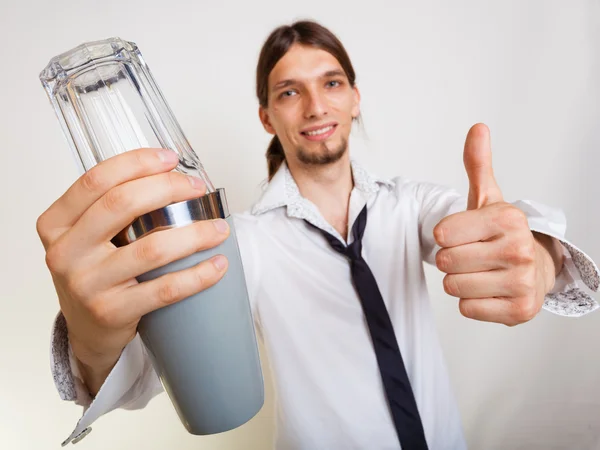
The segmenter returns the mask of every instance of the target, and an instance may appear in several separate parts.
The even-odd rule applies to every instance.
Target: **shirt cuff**
[[[62,444],[63,447],[73,440],[77,441],[91,431],[90,425],[101,416],[117,408],[132,409],[142,408],[155,395],[161,390],[161,386],[155,373],[152,368],[139,334],[125,347],[116,364],[101,387],[95,398],[92,399],[83,382],[75,359],[70,348],[66,323],[63,314],[59,313],[56,318],[52,332],[51,359],[51,369],[55,384],[62,400],[72,401],[84,407],[83,414],[72,433]],[[145,373],[144,383],[135,383],[142,378]]]
[[[77,392],[70,363],[69,352],[68,332],[65,319],[61,311],[56,316],[51,332],[50,359],[51,371],[55,385],[62,400],[73,401],[77,400]]]
[[[565,239],[566,220],[562,211],[554,208],[550,208],[532,201],[519,201],[512,204],[525,212],[531,230],[555,238],[562,244],[564,260],[563,266],[556,278],[553,289],[546,295],[543,309],[558,315],[569,317],[579,317],[592,312],[600,307],[598,303],[590,294],[598,291],[600,284],[600,272],[596,264],[587,254]]]

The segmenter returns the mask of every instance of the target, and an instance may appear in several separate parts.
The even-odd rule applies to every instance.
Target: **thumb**
[[[463,160],[469,181],[468,210],[477,209],[490,204],[503,201],[503,197],[500,189],[494,177],[492,165],[490,134],[488,127],[483,124],[476,124],[470,129],[465,142]]]

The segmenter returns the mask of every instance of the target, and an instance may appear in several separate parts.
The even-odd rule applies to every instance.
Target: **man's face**
[[[261,120],[267,132],[278,135],[284,149],[287,159],[294,158],[305,164],[326,164],[339,160],[346,152],[353,117],[358,117],[360,96],[357,88],[351,86],[340,64],[334,56],[321,49],[295,44],[277,63],[269,75],[268,86],[269,91],[268,106],[259,110]]]

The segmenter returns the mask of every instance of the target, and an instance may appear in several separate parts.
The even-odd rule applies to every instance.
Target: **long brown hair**
[[[276,64],[288,51],[296,43],[321,49],[330,53],[338,60],[348,79],[351,87],[355,86],[356,76],[350,59],[344,47],[338,38],[329,30],[316,22],[304,20],[288,25],[284,25],[277,28],[269,35],[262,47],[256,69],[256,92],[260,106],[266,108],[268,104],[268,80],[270,73]],[[269,144],[266,154],[268,170],[268,177],[270,181],[285,159],[284,151],[279,138],[275,135]]]

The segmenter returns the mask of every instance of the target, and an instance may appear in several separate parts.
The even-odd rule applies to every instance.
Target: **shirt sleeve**
[[[525,213],[531,230],[543,234],[556,238],[562,244],[564,263],[553,288],[546,296],[543,309],[562,316],[579,317],[596,310],[599,306],[596,300],[589,293],[598,291],[600,284],[600,273],[596,264],[590,257],[565,238],[566,230],[566,219],[564,213],[559,209],[528,200],[519,200],[511,203]],[[424,261],[435,266],[435,255],[440,249],[433,237],[433,228],[446,216],[466,210],[467,199],[451,188],[430,183],[410,182],[418,204],[419,214],[419,226],[421,245]]]
[[[61,400],[71,401],[83,407],[83,413],[71,435],[62,443],[63,447],[72,441],[76,442],[87,434],[91,429],[90,425],[101,416],[117,408],[132,410],[144,408],[151,399],[164,390],[154,370],[146,350],[138,334],[124,349],[117,363],[108,376],[95,398],[92,398],[85,387],[69,343],[66,322],[64,317],[60,311],[55,320],[52,332],[50,358],[52,375]]]

